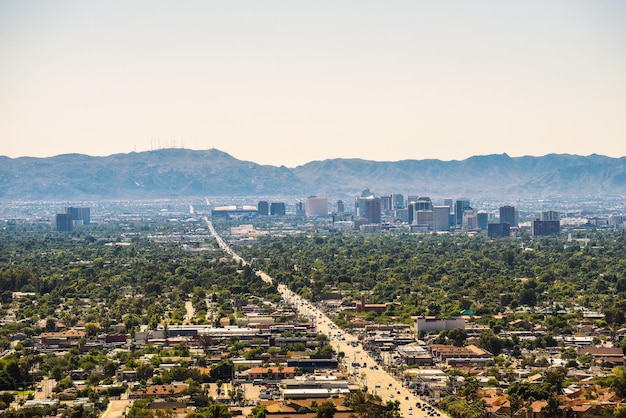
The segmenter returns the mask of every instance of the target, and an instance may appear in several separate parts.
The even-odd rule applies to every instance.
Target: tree
[[[613,369],[612,374],[607,379],[610,388],[620,397],[625,398],[626,396],[626,366],[621,366]]]
[[[215,381],[219,379],[224,381],[226,380],[230,381],[233,375],[234,371],[234,367],[232,361],[228,360],[225,360],[218,363],[211,368],[210,373],[211,378]]]
[[[523,400],[516,394],[511,394],[508,394],[508,398],[510,405],[512,415],[515,416],[518,410],[522,407],[523,403]]]
[[[357,413],[359,418],[368,417],[370,412],[372,411],[372,403],[380,403],[380,397],[374,395],[368,392],[361,389],[356,390],[356,391],[349,393],[346,397],[344,401],[344,405],[349,407]]]
[[[202,417],[207,418],[231,418],[232,415],[227,406],[223,404],[217,403],[213,403],[208,406],[202,410]]]
[[[147,380],[153,377],[154,373],[154,370],[152,366],[148,364],[143,363],[138,366],[136,370],[136,376],[138,380]]]
[[[315,416],[315,418],[333,418],[337,409],[335,404],[331,401],[327,401],[322,403],[322,404],[318,406]]]
[[[266,406],[264,405],[256,405],[247,416],[247,418],[266,418],[267,410]]]
[[[467,400],[471,402],[472,401],[476,401],[478,398],[478,392],[479,384],[477,379],[472,376],[468,376],[465,380],[464,384],[459,388],[458,393],[462,396]]]
[[[461,328],[455,328],[448,331],[447,336],[450,340],[452,340],[454,346],[460,347],[463,346],[468,335],[466,330]]]
[[[567,371],[564,367],[561,367],[553,369],[548,369],[544,374],[544,380],[546,384],[550,385],[552,392],[561,395],[563,392],[563,385]]]
[[[131,407],[128,413],[127,418],[154,418],[154,414],[147,408],[149,401],[141,399],[134,402]]]
[[[552,396],[547,399],[547,404],[540,409],[544,417],[549,418],[555,418],[560,416],[560,412],[559,407],[560,403],[558,399]]]
[[[502,340],[494,334],[494,332],[490,329],[481,331],[480,337],[479,339],[478,346],[490,352],[494,355],[499,355],[502,348],[503,344]]]
[[[382,414],[383,418],[401,418],[402,416],[400,412],[400,402],[397,400],[393,401],[387,401],[385,405],[385,407]]]

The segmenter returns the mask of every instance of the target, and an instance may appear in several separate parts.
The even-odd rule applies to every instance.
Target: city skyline
[[[472,156],[506,153],[513,157],[558,154],[626,156],[626,3],[608,0],[595,2],[571,1],[508,3],[496,2],[397,2],[385,4],[365,1],[298,3],[280,1],[231,3],[189,2],[182,5],[158,1],[124,3],[26,2],[0,2],[0,115],[0,155],[44,157],[72,153],[100,156],[173,147],[193,149],[220,149],[242,160],[291,168],[311,161],[338,158],[358,158],[376,161],[419,159],[462,160]]]

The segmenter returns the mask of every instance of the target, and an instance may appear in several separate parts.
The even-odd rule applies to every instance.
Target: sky
[[[522,1],[482,0],[230,1],[120,1],[0,0],[0,155],[45,157],[73,152],[98,156],[164,148],[219,149],[239,159],[277,166],[294,167],[310,161],[332,158],[358,158],[380,161],[415,159],[461,160],[471,156],[506,153],[513,156],[559,154],[626,156],[626,2],[619,0],[534,0]]]

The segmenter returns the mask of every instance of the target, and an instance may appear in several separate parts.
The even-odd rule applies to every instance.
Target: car
[[[391,392],[389,395],[390,398],[394,398],[394,396]]]

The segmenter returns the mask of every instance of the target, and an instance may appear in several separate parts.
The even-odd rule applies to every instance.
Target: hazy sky
[[[512,156],[564,153],[626,156],[626,2],[621,0],[507,1],[500,0],[260,1],[58,1],[0,0],[0,156],[48,156],[69,153],[103,155],[176,146],[194,149],[218,148],[240,159],[292,167],[313,160],[340,157],[390,161],[432,158],[447,160],[504,152]]]

